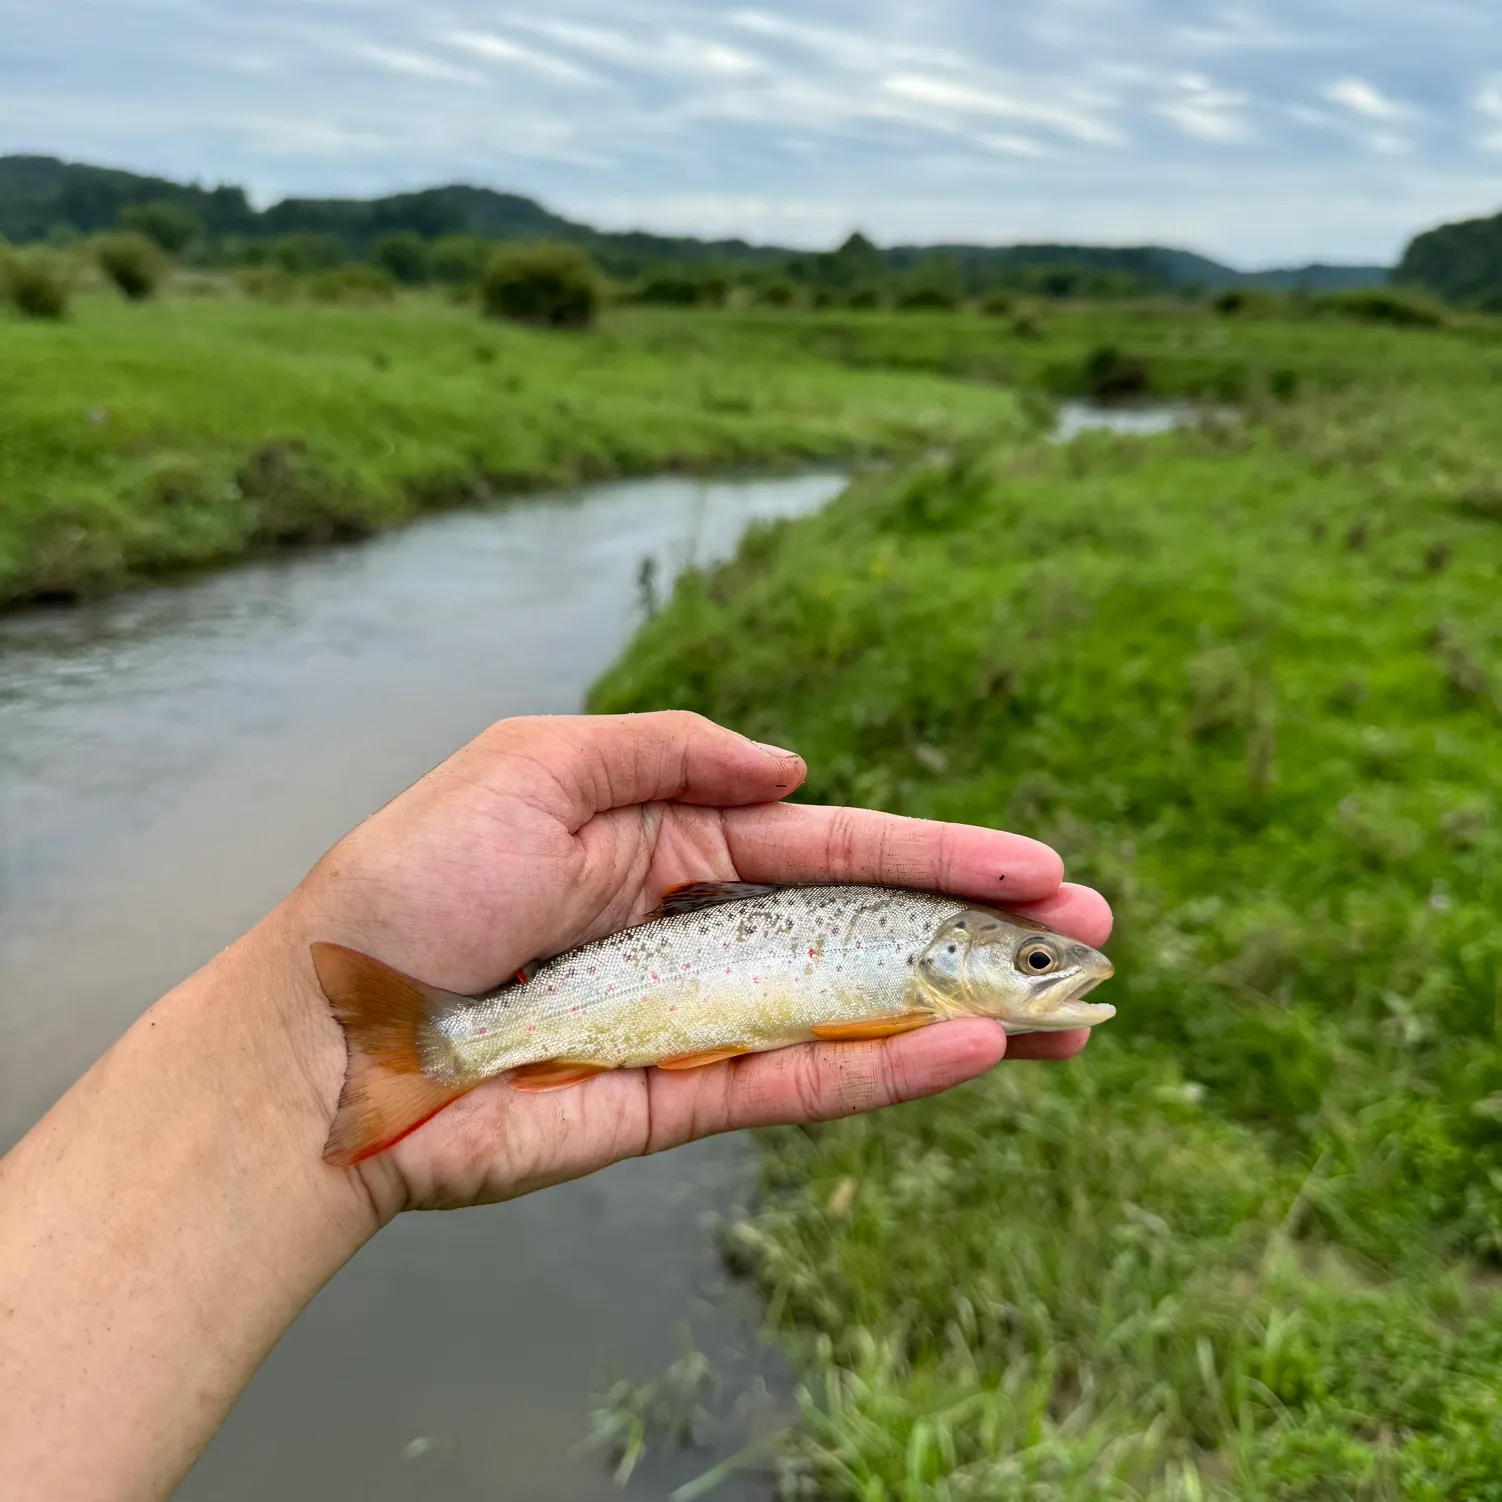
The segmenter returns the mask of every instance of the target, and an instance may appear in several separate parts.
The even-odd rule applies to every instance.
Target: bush
[[[257,265],[240,268],[234,275],[235,282],[241,292],[248,297],[273,302],[284,302],[291,298],[296,288],[295,279],[281,267]]]
[[[593,262],[581,249],[568,245],[544,242],[528,246],[507,247],[497,252],[486,266],[480,287],[485,316],[553,328],[586,328],[594,322],[601,300],[600,278]]]
[[[100,237],[95,243],[95,258],[105,275],[128,300],[135,302],[147,300],[157,291],[165,275],[166,263],[156,244],[146,236],[137,232],[123,232]]]
[[[196,239],[203,237],[204,226],[197,216],[185,208],[168,201],[128,205],[120,212],[119,221],[123,230],[146,236],[168,255],[177,255]]]
[[[872,310],[882,307],[883,299],[881,289],[876,286],[863,286],[857,288],[850,293],[847,306],[853,310]]]
[[[308,291],[316,300],[331,303],[369,303],[390,301],[394,297],[397,284],[391,273],[382,267],[363,263],[353,263],[340,268],[318,273],[308,279]]]
[[[1213,299],[1211,305],[1214,312],[1223,317],[1265,317],[1273,315],[1280,311],[1279,299],[1269,293],[1256,288],[1237,287],[1224,290]]]
[[[442,238],[435,242],[429,254],[429,273],[433,279],[451,286],[467,286],[479,281],[490,249],[482,239],[467,235],[455,235]]]
[[[338,241],[333,236],[311,233],[294,233],[279,237],[271,246],[270,259],[273,264],[290,273],[306,273],[335,268],[344,260],[344,253]]]
[[[774,308],[789,308],[796,302],[797,290],[791,279],[778,278],[764,284],[758,289],[757,300],[761,305]]]
[[[959,307],[960,298],[957,292],[951,289],[932,285],[905,288],[898,296],[897,307],[905,311],[953,311]]]
[[[0,261],[0,296],[18,316],[42,320],[60,320],[67,316],[70,288],[55,257],[41,250],[22,255],[6,254]]]
[[[985,296],[980,305],[980,310],[985,316],[1002,318],[1011,316],[1014,306],[1013,300],[1008,294],[993,290]]]
[[[426,281],[430,272],[431,258],[429,246],[419,235],[409,230],[382,235],[375,243],[373,254],[375,266],[397,282],[408,285],[417,285]]]
[[[1419,295],[1386,288],[1370,288],[1329,295],[1316,302],[1318,311],[1359,322],[1374,323],[1406,328],[1441,328],[1448,322],[1442,309]]]
[[[1101,400],[1114,400],[1147,394],[1151,389],[1148,368],[1142,359],[1124,354],[1114,346],[1100,346],[1090,353],[1082,366],[1079,383],[1083,394]]]

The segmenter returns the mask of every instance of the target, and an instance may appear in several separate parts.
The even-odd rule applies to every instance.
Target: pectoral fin
[[[852,1042],[881,1040],[926,1027],[936,1020],[932,1015],[910,1013],[897,1016],[814,1026],[811,1030],[815,1038],[821,1041]]]
[[[540,1093],[572,1087],[610,1070],[605,1066],[571,1060],[551,1060],[520,1066],[509,1073],[508,1080],[512,1088],[523,1093]]]

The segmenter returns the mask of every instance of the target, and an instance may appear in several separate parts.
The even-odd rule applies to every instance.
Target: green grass
[[[670,321],[618,315],[590,334],[551,334],[486,323],[474,312],[416,296],[384,309],[254,303],[237,297],[181,297],[137,307],[89,293],[61,326],[0,319],[0,601],[102,590],[142,574],[227,560],[266,544],[360,534],[407,520],[429,506],[488,500],[527,489],[668,469],[710,469],[908,451],[989,431],[1019,430],[1025,422],[1014,396],[922,370],[856,370],[783,340],[768,347],[717,326],[703,343],[684,314]]]
[[[819,517],[756,531],[730,565],[689,578],[594,693],[595,709],[690,706],[810,759],[810,796],[1018,828],[1053,841],[1117,906],[1115,1019],[1070,1067],[1014,1066],[942,1100],[767,1141],[765,1207],[729,1239],[804,1365],[803,1421],[786,1462],[786,1494],[858,1499],[977,1498],[1502,1499],[1502,508],[1491,331],[1392,332],[1306,323],[1229,328],[1191,317],[1051,335],[1076,353],[1111,337],[1173,381],[1214,331],[1246,368],[1299,370],[1303,395],[1254,399],[1246,424],[1155,439],[976,444],[944,462],[863,480]]]

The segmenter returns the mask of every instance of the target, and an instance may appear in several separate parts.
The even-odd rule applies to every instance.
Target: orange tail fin
[[[394,1145],[471,1088],[429,1078],[423,1071],[418,1045],[419,1029],[435,1007],[445,1006],[460,998],[410,978],[372,958],[338,945],[319,943],[312,946],[314,966],[333,1013],[344,1031],[349,1055],[344,1086],[324,1152],[325,1161],[335,1167],[349,1167]]]

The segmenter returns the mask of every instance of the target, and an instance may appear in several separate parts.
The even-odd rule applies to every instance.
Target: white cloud
[[[1368,119],[1389,122],[1406,119],[1414,113],[1411,107],[1388,98],[1373,85],[1359,77],[1347,77],[1330,84],[1324,91],[1324,98]]]
[[[390,72],[413,77],[478,86],[485,84],[484,75],[442,61],[418,52],[362,41],[349,47],[349,55],[360,58]]]
[[[566,83],[592,83],[597,81],[595,76],[567,61],[550,56],[492,33],[469,31],[450,32],[445,39],[450,45],[485,60],[516,65]]]
[[[1054,154],[1050,149],[1029,138],[1010,134],[987,133],[973,137],[974,141],[986,150],[1002,155],[1024,158],[1037,159],[1048,157]]]
[[[1170,120],[1185,134],[1200,140],[1225,144],[1245,142],[1252,138],[1253,132],[1239,110],[1249,102],[1246,95],[1221,89],[1200,74],[1183,74],[1176,81],[1176,96],[1158,105],[1158,112]]]
[[[736,46],[674,30],[637,39],[614,29],[572,22],[516,18],[513,24],[548,38],[555,43],[613,64],[655,72],[698,72],[723,77],[744,77],[765,70],[764,60]]]
[[[1029,121],[1090,144],[1119,145],[1123,139],[1121,132],[1109,123],[1082,112],[1011,97],[997,90],[928,75],[903,73],[882,79],[883,90],[902,99],[966,114],[992,115]]]

